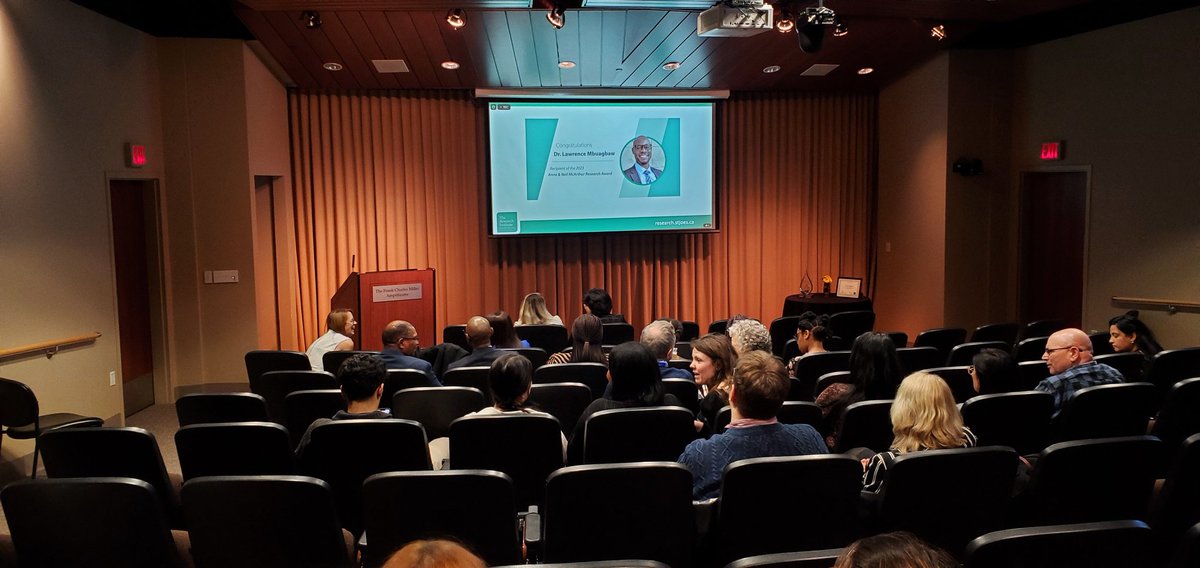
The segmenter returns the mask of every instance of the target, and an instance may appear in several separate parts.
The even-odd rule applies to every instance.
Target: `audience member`
[[[798,320],[795,335],[796,345],[800,354],[789,361],[787,367],[789,376],[795,376],[795,364],[802,357],[812,353],[826,352],[825,341],[832,337],[828,325],[829,315],[817,315],[810,311],[802,314]]]
[[[531,346],[527,341],[519,339],[515,331],[515,327],[508,313],[502,310],[498,310],[485,316],[493,331],[491,339],[491,344],[498,348],[527,348]]]
[[[626,321],[622,315],[612,313],[613,302],[611,297],[606,290],[599,288],[593,288],[584,293],[583,302],[585,313],[594,315],[600,319],[602,323],[622,323]]]
[[[387,369],[410,369],[420,371],[425,374],[429,382],[429,386],[442,386],[433,372],[431,363],[415,356],[420,346],[419,337],[413,325],[403,320],[395,320],[386,325],[382,333],[383,349],[379,355]]]
[[[608,360],[602,349],[603,327],[598,317],[590,314],[583,314],[576,318],[572,326],[571,333],[572,345],[571,350],[552,354],[546,364],[555,364],[589,362],[601,363],[607,365]]]
[[[486,563],[462,545],[452,541],[444,540],[417,540],[409,543],[393,554],[381,568],[487,568]]]
[[[764,351],[768,353],[772,353],[772,345],[769,331],[762,323],[757,320],[747,318],[731,323],[727,329],[727,333],[731,340],[734,351],[739,356],[755,350]]]
[[[1124,381],[1123,375],[1113,367],[1093,361],[1092,346],[1089,336],[1080,329],[1070,328],[1056,331],[1048,338],[1042,358],[1047,364],[1051,376],[1040,382],[1034,389],[1052,394],[1054,398],[1054,418],[1077,391],[1083,388],[1097,385],[1119,383]]]
[[[691,342],[692,352],[691,370],[699,387],[702,398],[696,424],[698,431],[710,430],[721,408],[729,404],[729,393],[733,383],[734,368],[737,361],[728,336],[723,334],[707,334]]]
[[[594,400],[585,410],[578,420],[568,447],[568,457],[571,464],[582,463],[585,424],[590,416],[602,410],[656,406],[682,406],[679,400],[669,393],[664,394],[661,377],[655,357],[646,347],[636,342],[626,342],[615,347],[609,357],[609,370],[606,376],[611,384],[611,392],[607,392],[604,397]]]
[[[551,314],[547,307],[544,297],[539,292],[532,292],[523,299],[515,326],[528,325],[544,325],[549,324],[562,326],[563,324],[559,316]]]
[[[660,374],[663,379],[673,378],[686,379],[694,382],[693,374],[688,370],[673,368],[669,364],[676,342],[676,333],[670,322],[666,320],[657,320],[647,325],[642,331],[640,339],[641,344],[648,348],[657,357]]]
[[[1018,386],[1018,369],[1016,361],[1007,351],[994,348],[986,348],[977,353],[972,359],[972,364],[968,367],[968,371],[972,378],[975,392],[982,394],[991,394],[1009,392],[1021,390]]]
[[[852,345],[849,363],[850,383],[835,383],[825,388],[816,398],[815,402],[822,409],[822,429],[830,448],[836,447],[837,435],[846,407],[861,400],[875,400],[892,398],[899,383],[903,377],[903,371],[894,345],[886,333],[868,332],[859,336]]]
[[[740,357],[735,370],[730,396],[732,419],[726,431],[709,439],[692,441],[685,449],[678,460],[694,474],[693,499],[708,499],[717,497],[725,467],[734,461],[759,457],[807,455],[826,453],[827,449],[820,435],[811,426],[804,424],[780,424],[776,417],[790,389],[783,365],[775,357],[764,351],[752,351]]]
[[[301,455],[309,442],[312,430],[317,426],[338,420],[391,418],[390,413],[379,409],[383,390],[383,383],[386,376],[386,367],[378,355],[367,353],[352,355],[341,365],[336,376],[348,408],[344,411],[340,410],[331,418],[315,420],[305,432],[296,449],[296,454]]]
[[[1132,352],[1141,354],[1148,361],[1163,349],[1145,323],[1139,319],[1137,310],[1132,310],[1110,319],[1109,324],[1110,345],[1116,353]]]
[[[894,438],[889,451],[879,453],[863,461],[865,470],[863,479],[864,491],[879,493],[885,483],[888,470],[899,455],[922,450],[973,447],[977,444],[975,435],[963,425],[963,421],[950,388],[944,380],[930,373],[917,372],[904,379],[897,391],[890,413]]]
[[[492,346],[491,341],[493,330],[488,320],[480,316],[473,316],[468,321],[465,327],[468,343],[473,348],[470,354],[448,365],[447,371],[463,367],[474,366],[490,366],[493,361],[504,353]]]
[[[328,315],[326,321],[327,331],[311,343],[306,352],[313,370],[325,370],[323,366],[323,357],[325,353],[332,351],[346,351],[353,350],[355,346],[352,338],[357,328],[357,323],[350,309],[333,309]]]
[[[910,533],[901,531],[881,534],[862,538],[853,543],[840,554],[833,568],[959,568],[959,564],[950,554],[940,549],[930,546]]]
[[[510,352],[501,354],[492,364],[488,376],[488,389],[492,403],[490,407],[468,414],[468,416],[480,416],[514,414],[527,414],[550,415],[527,407],[527,402],[532,388],[533,368],[529,359],[517,353]],[[429,444],[431,461],[435,469],[442,469],[450,453],[449,438],[442,437],[432,440]],[[567,441],[564,435],[560,434],[562,438],[562,448],[565,456]]]

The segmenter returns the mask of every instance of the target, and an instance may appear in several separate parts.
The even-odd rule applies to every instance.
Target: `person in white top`
[[[358,323],[350,310],[345,308],[332,310],[327,317],[326,322],[327,329],[326,333],[316,339],[308,348],[306,352],[313,370],[325,370],[323,366],[323,357],[325,353],[332,351],[347,351],[355,349],[353,339]]]

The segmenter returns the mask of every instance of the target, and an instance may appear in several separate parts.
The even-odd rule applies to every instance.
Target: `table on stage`
[[[832,294],[815,293],[806,298],[799,294],[788,295],[785,301],[782,316],[798,316],[807,311],[811,311],[818,315],[827,314],[831,315],[837,313],[851,311],[872,311],[872,302],[870,298],[863,297],[859,298],[842,298]]]

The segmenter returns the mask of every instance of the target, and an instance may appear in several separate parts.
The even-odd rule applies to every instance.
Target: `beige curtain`
[[[281,337],[282,348],[302,348],[320,333],[331,295],[353,267],[360,272],[425,267],[436,270],[437,326],[464,322],[471,315],[503,309],[515,314],[525,293],[539,290],[567,325],[582,312],[581,294],[593,285],[610,290],[616,309],[637,327],[664,315],[706,323],[742,312],[767,322],[780,315],[785,296],[797,291],[805,271],[818,284],[822,275],[867,276],[870,267],[876,139],[876,99],[873,95],[743,94],[718,104],[718,150],[719,234],[489,238],[483,108],[465,91],[334,93],[296,91],[289,94],[294,189],[292,202],[295,274],[280,276],[281,286],[295,287],[278,296],[299,298],[293,305],[279,306],[280,315],[294,320],[295,337]],[[440,330],[420,330],[421,335],[440,338]]]

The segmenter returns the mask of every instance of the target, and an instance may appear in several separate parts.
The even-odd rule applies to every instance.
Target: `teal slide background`
[[[528,200],[535,200],[539,197],[557,126],[559,119],[526,119],[525,129],[526,137],[526,192]]]

